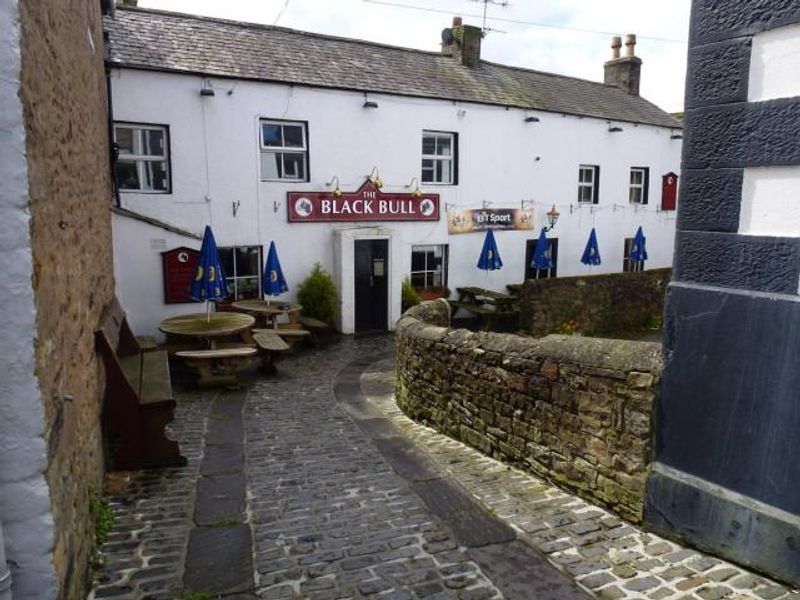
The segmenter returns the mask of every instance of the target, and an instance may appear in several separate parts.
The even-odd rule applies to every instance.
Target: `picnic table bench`
[[[512,296],[503,293],[476,287],[461,287],[456,289],[460,299],[448,302],[454,307],[463,309],[477,315],[482,321],[482,327],[484,331],[495,328],[497,319],[518,316],[518,310],[515,304],[517,299]]]
[[[315,347],[319,347],[319,341],[321,336],[330,330],[330,326],[326,323],[315,318],[300,315],[299,322],[310,334]]]
[[[238,370],[244,366],[257,354],[257,350],[251,346],[239,345],[240,346],[203,350],[195,350],[179,351],[174,354],[185,361],[187,365],[198,373],[198,386],[204,388],[226,386],[234,386],[238,383],[236,374]]]
[[[269,374],[275,372],[274,361],[276,354],[287,350],[291,347],[276,333],[268,330],[258,330],[253,333],[253,338],[260,352],[262,361],[262,369]]]
[[[126,470],[186,465],[186,459],[181,455],[178,443],[165,437],[165,426],[173,420],[175,404],[172,392],[167,352],[155,349],[145,350],[131,330],[119,301],[115,297],[103,311],[95,337],[97,347],[101,355],[105,369],[106,381],[103,404],[104,437],[108,448],[110,469]],[[148,340],[144,339],[144,343],[149,346]]]

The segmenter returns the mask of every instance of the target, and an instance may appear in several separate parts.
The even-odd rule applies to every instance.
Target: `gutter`
[[[4,543],[3,539],[2,522],[0,522],[0,600],[12,600],[12,593],[11,589],[12,581],[11,572],[8,566],[6,559]]]

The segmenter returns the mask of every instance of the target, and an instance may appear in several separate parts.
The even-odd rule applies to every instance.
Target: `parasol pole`
[[[206,300],[206,309],[207,319],[207,323],[210,323],[210,316],[211,302],[208,300]]]

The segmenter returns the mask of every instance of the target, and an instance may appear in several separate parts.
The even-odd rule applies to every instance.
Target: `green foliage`
[[[662,315],[658,314],[653,314],[647,316],[645,320],[644,327],[649,330],[661,330],[663,323],[663,319]]]
[[[90,491],[89,498],[89,508],[94,528],[96,546],[102,545],[105,541],[113,526],[114,520],[114,515],[105,498],[95,492]]]
[[[420,303],[421,301],[420,295],[410,282],[411,281],[407,278],[403,280],[402,287],[402,301],[401,299],[402,311],[404,312],[411,307]]]
[[[562,323],[555,329],[555,333],[562,334],[575,334],[581,332],[581,326],[577,321],[573,320],[567,320]]]
[[[300,285],[297,295],[299,303],[303,306],[302,312],[304,316],[315,318],[326,323],[331,321],[336,315],[338,311],[338,293],[331,275],[323,269],[319,263],[315,263],[314,267],[310,275]]]

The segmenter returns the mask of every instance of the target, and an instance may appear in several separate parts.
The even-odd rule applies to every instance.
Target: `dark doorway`
[[[557,273],[558,249],[558,238],[548,238],[549,248],[552,265],[552,269],[537,269],[531,266],[531,263],[535,249],[538,240],[535,239],[526,241],[525,279],[536,279],[556,277]]]
[[[363,332],[386,331],[388,322],[388,240],[355,240],[354,262],[355,282],[355,331],[359,333]]]

